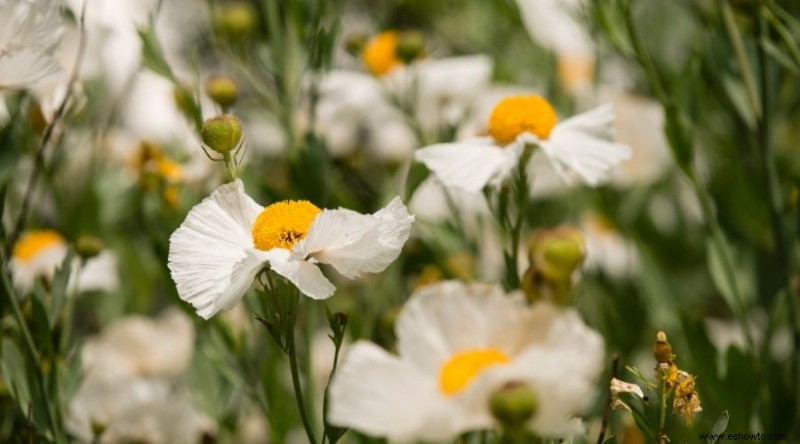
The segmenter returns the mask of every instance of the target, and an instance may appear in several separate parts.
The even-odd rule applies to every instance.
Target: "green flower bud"
[[[532,241],[529,248],[529,255],[531,259],[531,264],[537,268],[548,281],[568,281],[574,272],[584,261],[586,254],[586,242],[580,231],[570,227],[561,227],[554,230],[539,233]]]
[[[192,118],[197,108],[193,92],[189,88],[182,86],[176,86],[173,91],[174,100],[177,107],[185,116]]]
[[[233,79],[229,76],[223,75],[216,75],[209,78],[205,83],[206,92],[210,98],[224,109],[227,109],[236,102],[238,95],[238,90],[237,85]]]
[[[408,64],[423,55],[425,47],[425,40],[423,34],[417,31],[407,31],[401,33],[398,37],[397,45],[395,49],[396,56],[405,63]]]
[[[241,1],[223,5],[216,10],[214,16],[214,23],[217,33],[222,37],[240,43],[253,33],[258,24],[258,13],[252,4],[248,2]]]
[[[538,404],[537,396],[533,389],[524,383],[516,382],[511,382],[500,388],[491,395],[489,401],[489,407],[492,415],[502,426],[506,430],[518,430],[522,428],[528,420],[530,420],[536,412]]]
[[[208,119],[203,123],[201,131],[201,137],[204,144],[211,149],[221,154],[226,155],[239,146],[242,138],[242,130],[240,121],[235,116],[229,115],[223,115]]]
[[[94,236],[88,235],[83,235],[78,237],[75,243],[75,248],[78,255],[84,260],[92,258],[98,255],[104,248],[104,244],[102,240]]]
[[[360,57],[362,51],[367,41],[367,37],[363,34],[356,34],[347,37],[345,41],[345,50],[350,54],[356,57]]]

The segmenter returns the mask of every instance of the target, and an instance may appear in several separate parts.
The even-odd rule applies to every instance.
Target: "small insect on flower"
[[[190,211],[183,223],[170,237],[169,267],[180,297],[194,306],[200,316],[207,319],[223,309],[232,307],[245,293],[261,270],[268,267],[294,284],[301,292],[314,299],[324,299],[332,295],[336,288],[323,275],[317,263],[329,264],[344,276],[353,279],[367,272],[380,272],[396,259],[409,235],[414,220],[398,197],[381,210],[371,215],[363,215],[347,209],[320,209],[308,201],[288,201],[278,202],[263,208],[246,195],[241,181],[237,180],[222,186]]]
[[[416,151],[416,160],[426,165],[444,185],[463,189],[474,193],[479,191],[487,185],[500,186],[519,163],[526,146],[530,145],[539,147],[561,176],[568,180],[575,174],[587,185],[596,186],[606,180],[611,170],[618,164],[631,156],[631,147],[613,142],[614,111],[612,105],[607,104],[558,123],[557,115],[548,101],[538,95],[508,96],[493,109],[488,122],[489,137],[472,138],[457,142],[432,145]]]

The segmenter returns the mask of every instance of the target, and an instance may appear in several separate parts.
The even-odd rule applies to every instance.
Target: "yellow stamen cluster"
[[[456,354],[441,367],[439,378],[440,390],[446,395],[453,395],[459,392],[468,386],[471,381],[490,366],[507,364],[510,360],[508,356],[501,351],[494,349],[472,349]]]
[[[60,234],[53,230],[39,230],[35,231],[31,231],[23,235],[15,245],[13,253],[14,258],[23,261],[30,261],[37,255],[48,248],[65,244],[65,240]]]
[[[684,417],[688,425],[692,425],[695,415],[702,410],[701,403],[695,389],[695,377],[680,370],[673,405],[675,412]]]
[[[488,124],[488,133],[500,144],[505,145],[511,143],[520,135],[526,132],[530,133],[541,139],[547,138],[557,122],[557,115],[548,101],[540,96],[534,95],[527,95],[523,96],[514,96],[506,98],[496,105],[490,116]]]
[[[399,35],[397,31],[386,31],[376,35],[369,40],[362,49],[361,58],[368,69],[373,75],[380,76],[386,74],[396,67],[402,64],[396,53]]]
[[[312,223],[321,210],[308,201],[281,201],[268,206],[260,213],[252,227],[252,234],[254,245],[258,249],[266,251],[275,248],[282,248],[291,250],[294,244],[305,237]]]

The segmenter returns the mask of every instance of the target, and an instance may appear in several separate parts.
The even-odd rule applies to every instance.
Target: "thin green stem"
[[[759,95],[756,88],[755,76],[754,75],[746,54],[741,34],[728,0],[718,0],[727,33],[733,47],[737,62],[742,72],[743,79],[748,98],[757,121],[764,121],[763,114],[764,110],[762,104],[759,100]],[[760,51],[763,51],[761,45],[757,45]]]
[[[287,353],[289,360],[293,387],[298,408],[308,440],[312,444],[316,444],[316,440],[311,422],[306,411],[305,399],[302,390],[298,365],[297,354],[295,342],[295,325],[297,317],[297,300],[300,296],[296,293],[292,296],[295,300],[290,314],[291,318],[290,327],[287,332],[288,348]]]
[[[22,333],[28,354],[32,362],[32,366],[36,375],[38,385],[42,398],[45,402],[46,406],[45,413],[56,443],[64,443],[66,440],[62,432],[55,412],[47,394],[45,379],[41,366],[38,361],[38,352],[19,305],[17,296],[9,280],[8,275],[6,270],[0,270],[2,277],[4,292],[7,296],[8,301],[12,308],[13,315]]]

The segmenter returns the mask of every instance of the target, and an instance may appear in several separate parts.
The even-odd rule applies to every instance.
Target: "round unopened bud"
[[[586,242],[580,231],[571,227],[561,227],[551,231],[540,232],[534,238],[529,247],[529,253],[531,264],[539,270],[546,279],[553,281],[561,281],[568,280],[573,273],[582,263],[586,255]]]
[[[238,90],[236,82],[230,76],[224,75],[216,75],[210,77],[205,83],[206,92],[210,98],[224,109],[229,108],[237,100],[238,94]]]
[[[398,37],[397,45],[395,49],[395,55],[407,65],[424,54],[425,40],[423,34],[417,31],[406,31],[401,33]]]
[[[223,115],[208,119],[203,123],[201,131],[201,138],[205,145],[218,153],[226,155],[238,147],[241,142],[242,134],[241,122],[235,116],[229,115]]]
[[[83,235],[78,237],[75,244],[76,253],[85,260],[92,258],[100,254],[100,253],[104,248],[104,244],[102,240],[97,237],[89,235]]]
[[[653,348],[653,353],[656,360],[658,364],[671,364],[674,358],[671,346],[668,341],[665,332],[659,331],[656,336],[656,342]]]
[[[353,34],[355,35],[348,36],[345,40],[345,50],[350,54],[354,56],[359,56],[361,53],[367,41],[366,35],[362,34]]]
[[[507,430],[515,430],[521,428],[535,414],[538,405],[537,396],[533,389],[526,384],[518,382],[512,382],[505,385],[491,395],[489,401],[490,410],[495,419]]]
[[[224,4],[215,11],[214,18],[215,27],[220,36],[235,42],[241,42],[247,38],[256,29],[258,22],[258,13],[255,8],[251,3],[242,1],[232,3]]]

